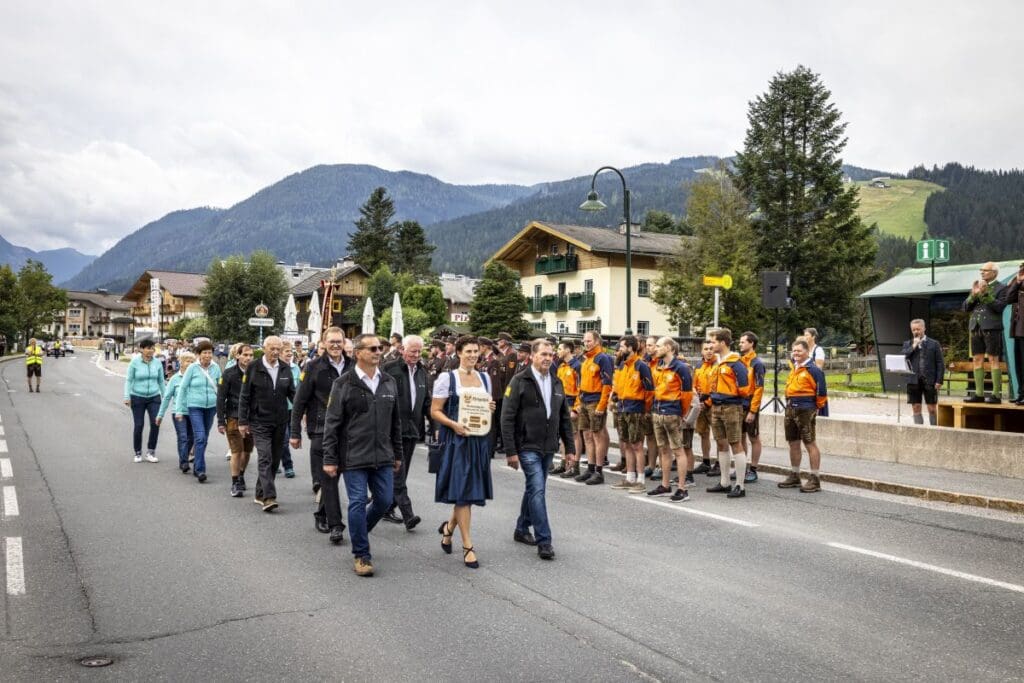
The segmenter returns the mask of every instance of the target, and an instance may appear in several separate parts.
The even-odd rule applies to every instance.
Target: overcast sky
[[[27,2],[0,0],[0,236],[34,250],[67,246],[98,254],[138,227],[173,210],[205,205],[227,207],[288,174],[316,164],[363,163],[427,173],[453,183],[531,183],[588,174],[601,164],[624,166],[702,154],[730,155],[743,145],[748,101],[765,91],[773,74],[803,64],[820,74],[848,125],[847,163],[902,172],[915,165],[958,161],[984,168],[1020,168],[1024,146],[1024,46],[1021,2],[699,2],[667,1],[365,2]]]

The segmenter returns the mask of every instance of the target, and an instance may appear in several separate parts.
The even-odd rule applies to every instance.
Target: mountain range
[[[0,265],[9,265],[13,270],[17,271],[30,259],[43,263],[47,271],[53,275],[54,282],[61,282],[75,275],[90,263],[98,257],[92,255],[84,254],[72,248],[64,248],[51,250],[37,251],[12,244],[0,236]]]
[[[70,289],[106,288],[124,292],[146,268],[204,272],[212,259],[268,248],[279,260],[327,265],[346,253],[348,240],[363,204],[376,187],[386,187],[396,206],[396,220],[415,220],[424,225],[427,238],[438,246],[433,259],[435,270],[478,275],[485,260],[532,219],[612,227],[622,221],[622,187],[614,173],[600,174],[596,187],[609,209],[594,215],[578,210],[590,187],[590,175],[534,185],[455,185],[424,174],[405,171],[394,172],[367,165],[318,165],[280,180],[228,209],[206,207],[175,211],[136,230],[72,277],[54,279]],[[721,159],[714,156],[681,157],[668,163],[650,163],[623,169],[630,187],[632,220],[637,223],[650,208],[682,216],[686,201],[686,183]],[[843,168],[853,180],[862,180],[886,173],[849,166]]]

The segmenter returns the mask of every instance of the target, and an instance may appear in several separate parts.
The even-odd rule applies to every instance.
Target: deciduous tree
[[[67,304],[66,291],[52,284],[52,276],[41,262],[29,259],[18,272],[16,287],[14,289],[14,305],[13,310],[18,331],[22,334],[22,343],[27,343],[28,339],[37,334],[39,330],[51,322],[55,315],[65,312]]]
[[[527,337],[531,328],[522,316],[526,309],[526,300],[521,292],[519,276],[516,272],[497,262],[491,262],[486,267],[482,278],[475,290],[474,298],[470,310],[470,327],[473,333],[493,336],[504,331],[516,338]]]
[[[216,338],[234,341],[255,341],[258,336],[258,329],[248,325],[248,319],[254,316],[254,308],[262,302],[269,308],[269,316],[275,320],[275,329],[283,328],[283,311],[288,292],[288,285],[272,254],[263,250],[251,253],[248,263],[242,255],[233,255],[224,260],[213,260],[207,272],[205,284],[201,294],[203,309],[207,315],[209,333]]]

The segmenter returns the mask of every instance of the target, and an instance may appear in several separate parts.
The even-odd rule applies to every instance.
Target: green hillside
[[[925,202],[930,195],[944,189],[939,185],[921,180],[897,179],[886,179],[885,183],[890,187],[882,188],[872,187],[869,181],[856,182],[860,189],[860,204],[858,212],[866,224],[877,222],[880,232],[900,237],[917,239],[922,236],[926,228],[924,217]]]

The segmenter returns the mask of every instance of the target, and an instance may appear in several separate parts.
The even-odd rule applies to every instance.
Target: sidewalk
[[[1000,510],[1024,514],[1024,479],[960,472],[942,469],[876,461],[822,453],[821,479],[827,482],[891,494]],[[759,471],[777,474],[787,474],[790,468],[788,449],[766,446],[762,450]],[[613,427],[609,427],[611,446],[615,451],[609,455],[613,463],[618,461],[618,435]],[[808,469],[806,452],[801,466],[804,473]],[[700,444],[697,436],[694,446],[699,460]]]

